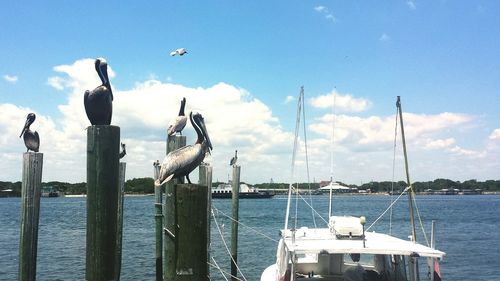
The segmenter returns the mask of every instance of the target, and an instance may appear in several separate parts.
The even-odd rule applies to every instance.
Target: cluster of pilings
[[[163,186],[155,187],[156,265],[156,280],[172,281],[177,280],[210,280],[209,259],[211,200],[212,166],[203,162],[199,167],[199,184],[185,184],[183,178],[171,180]],[[120,162],[119,156],[120,138],[120,127],[105,125],[92,125],[87,129],[87,221],[86,244],[86,262],[85,279],[91,281],[120,279],[122,253],[123,199],[126,163]],[[43,153],[28,152],[24,155],[22,190],[22,208],[19,265],[19,280],[36,280],[36,266],[41,183],[43,160]],[[236,264],[237,260],[238,204],[240,166],[233,166],[233,210],[231,253],[231,278],[236,281],[237,271]],[[186,145],[186,136],[169,136],[167,140],[167,153]],[[160,166],[158,162],[154,164],[154,177],[158,177]]]

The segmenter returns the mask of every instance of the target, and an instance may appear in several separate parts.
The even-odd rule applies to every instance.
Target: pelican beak
[[[205,138],[205,140],[207,144],[210,149],[210,150],[208,151],[213,150],[212,144],[209,137],[203,118],[202,117],[199,123],[201,129],[203,134]]]
[[[21,137],[25,132],[28,128],[32,122],[31,122],[30,118],[27,118],[25,124],[19,137],[21,138]]]

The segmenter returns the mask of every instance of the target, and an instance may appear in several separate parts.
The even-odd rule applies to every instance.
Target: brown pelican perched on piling
[[[189,178],[189,173],[199,166],[205,157],[206,152],[208,152],[213,149],[211,142],[206,129],[202,115],[198,113],[190,112],[190,121],[197,134],[197,140],[195,144],[182,147],[169,153],[164,159],[162,163],[158,179],[155,182],[155,186],[159,186],[169,181],[173,178],[177,178],[185,176],[189,184],[191,182]]]
[[[237,157],[237,150],[235,150],[235,155],[230,161],[230,166],[234,166],[236,163],[238,158]]]
[[[95,61],[95,68],[98,75],[102,82],[102,84],[91,91],[86,91],[84,95],[84,102],[86,114],[92,125],[110,125],[112,116],[112,106],[113,96],[110,83],[108,76],[107,69],[107,62],[102,58],[97,58]]]
[[[28,113],[26,121],[24,127],[19,137],[23,136],[24,141],[25,145],[27,148],[27,152],[30,150],[37,152],[39,151],[39,147],[40,143],[39,134],[35,131],[31,131],[29,127],[35,121],[36,117],[37,116],[33,113]]]
[[[171,124],[167,130],[167,132],[169,136],[173,135],[177,132],[179,132],[182,136],[182,131],[186,125],[187,121],[187,117],[186,117],[184,112],[185,108],[186,100],[184,97],[181,101],[181,104],[178,116],[176,118],[173,124]]]

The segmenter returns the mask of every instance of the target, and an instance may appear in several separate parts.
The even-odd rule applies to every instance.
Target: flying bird
[[[27,149],[27,153],[30,150],[37,152],[39,151],[40,140],[38,132],[34,131],[31,131],[29,127],[35,121],[36,117],[37,116],[33,113],[29,113],[22,131],[19,137],[23,136],[24,142]]]
[[[187,54],[187,52],[185,48],[179,48],[175,50],[170,53],[171,56],[179,55],[182,56],[185,54]]]
[[[164,159],[162,163],[158,178],[155,182],[155,186],[160,186],[174,178],[179,178],[185,175],[188,183],[192,183],[189,178],[189,173],[199,166],[205,157],[206,152],[210,152],[213,148],[204,123],[204,119],[201,114],[190,112],[190,121],[197,134],[197,139],[195,144],[182,147],[169,153]]]
[[[233,159],[230,160],[230,166],[232,166],[236,165],[237,159],[238,159],[237,154],[237,150],[235,150],[235,156],[231,158]]]
[[[92,125],[110,125],[112,116],[112,106],[113,96],[110,83],[108,76],[107,69],[107,62],[102,58],[97,58],[95,61],[95,68],[98,75],[102,83],[102,84],[91,91],[86,91],[84,95],[84,103],[86,114]]]
[[[186,125],[187,121],[187,117],[186,117],[184,112],[186,101],[185,97],[181,100],[181,104],[178,116],[176,118],[173,124],[168,127],[167,132],[170,137],[171,136],[178,132],[182,135],[182,131]]]

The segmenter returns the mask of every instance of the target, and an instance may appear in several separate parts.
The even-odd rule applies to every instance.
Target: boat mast
[[[407,180],[407,184],[409,188],[408,195],[409,208],[410,212],[410,216],[412,231],[412,241],[416,243],[416,230],[414,218],[413,201],[413,195],[414,197],[413,189],[411,183],[409,174],[408,161],[406,146],[404,130],[402,111],[400,99],[400,96],[397,96],[397,101],[396,105],[397,107],[400,120],[403,147],[405,163],[405,168]]]
[[[328,218],[332,217],[332,200],[333,180],[333,176],[334,156],[333,148],[334,146],[334,138],[335,124],[336,114],[335,110],[336,100],[336,91],[335,89],[333,97],[332,114],[332,120],[333,118],[332,125],[331,148],[330,147],[331,156],[330,178],[330,182],[329,201],[329,214]]]
[[[298,135],[300,127],[300,115],[302,107],[304,95],[304,88],[302,85],[301,88],[298,100],[296,120],[295,134],[293,150],[291,168],[291,177],[289,185],[287,205],[285,221],[285,228],[283,229],[287,230],[288,228],[288,222],[290,210],[292,187],[294,180],[294,168],[296,153],[298,145],[297,146],[298,139]],[[285,235],[285,231],[284,230],[283,235]]]

